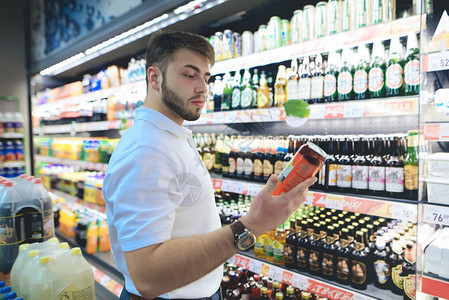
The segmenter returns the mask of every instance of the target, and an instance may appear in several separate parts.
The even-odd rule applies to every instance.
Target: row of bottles
[[[262,258],[273,263],[315,275],[363,290],[371,283],[382,289],[390,289],[397,294],[413,294],[409,280],[413,280],[410,275],[414,274],[416,223],[405,223],[398,220],[392,220],[354,213],[304,205],[289,219],[287,224],[281,225],[257,238],[254,250],[256,257]]]
[[[221,285],[223,300],[235,300],[239,299],[246,300],[264,300],[273,299],[280,300],[284,299],[289,300],[327,300],[324,298],[304,290],[290,286],[272,279],[262,274],[256,274],[233,264],[226,263]]]
[[[417,95],[419,91],[419,50],[417,38],[415,33],[408,35],[407,46],[407,55],[403,55],[403,49],[398,36],[391,39],[389,54],[387,56],[383,42],[375,42],[371,56],[369,45],[359,46],[356,54],[349,48],[343,49],[342,53],[331,51],[326,62],[321,54],[312,57],[306,56],[298,60],[293,58],[290,69],[280,64],[275,81],[270,73],[266,74],[264,70],[259,73],[259,69],[254,69],[251,75],[250,69],[245,69],[242,76],[240,69],[232,75],[228,71],[223,78],[216,76],[210,87],[209,102],[207,106],[209,111],[231,110],[255,108],[267,108],[273,106],[281,106],[290,99],[301,99],[311,103],[318,103],[409,95]]]
[[[265,182],[273,173],[279,175],[286,165],[301,146],[308,141],[315,143],[328,153],[324,166],[317,175],[318,180],[312,188],[332,192],[350,193],[417,200],[418,180],[417,174],[418,162],[417,148],[418,144],[418,131],[410,131],[407,140],[404,135],[377,136],[290,136],[286,137],[260,136],[229,136],[210,134],[195,134],[194,140],[208,170],[226,177],[261,182]]]
[[[0,299],[11,300],[23,300],[23,298],[21,297],[17,297],[17,292],[13,291],[11,286],[7,286],[5,281],[0,281]]]

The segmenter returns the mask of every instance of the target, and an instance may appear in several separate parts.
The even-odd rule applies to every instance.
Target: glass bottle
[[[325,190],[330,191],[332,191],[336,190],[337,186],[337,161],[334,155],[335,155],[335,140],[331,138],[329,141],[328,146],[327,153],[328,155],[325,161],[325,166],[324,164],[325,172]]]
[[[299,218],[293,219],[293,222],[290,222],[290,230],[288,236],[287,234],[284,250],[284,254],[285,266],[289,268],[296,268],[297,260],[296,262],[297,244],[297,238],[300,233],[301,229],[301,218],[297,217]]]
[[[253,71],[252,82],[252,101],[251,108],[257,108],[258,106],[258,94],[259,82],[259,78],[258,69],[254,69]]]
[[[395,138],[391,140],[390,147],[390,151],[391,155],[387,161],[386,174],[386,191],[388,196],[395,198],[399,198],[403,197],[404,189],[404,165],[403,160],[399,153],[400,149],[400,142],[399,138]]]
[[[381,141],[379,138],[375,140],[375,146],[374,153],[373,157],[370,162],[369,173],[369,189],[371,194],[378,196],[384,195],[385,187],[385,179],[386,163],[382,156]]]
[[[232,94],[233,88],[231,82],[231,76],[230,72],[226,72],[224,76],[223,81],[224,81],[223,94],[221,105],[221,110],[223,111],[227,111],[231,109],[232,98]]]
[[[403,255],[403,249],[401,245],[399,235],[397,235],[391,243],[391,250],[387,258],[387,262],[391,268],[391,277],[390,286],[392,292],[398,295],[403,295],[403,281],[400,275],[402,271],[402,265],[404,261]]]
[[[352,58],[353,54],[350,48],[344,48],[342,54],[342,59],[343,63],[339,70],[337,82],[338,97],[338,101],[345,101],[354,99],[353,81],[354,69],[352,63],[353,59]]]
[[[232,96],[231,109],[233,110],[237,110],[241,108],[241,74],[239,69],[235,74],[233,80],[233,87]]]
[[[337,187],[340,192],[347,192],[351,190],[352,180],[352,161],[349,155],[349,140],[346,138],[343,143],[343,150],[341,155],[338,161],[337,174]]]
[[[269,107],[272,107],[274,103],[274,87],[275,81],[271,72],[268,72],[267,77],[267,83],[269,90]]]
[[[265,145],[264,140],[263,140],[259,137],[258,137],[255,142],[255,153],[253,161],[254,179],[256,181],[262,182],[263,180],[263,162],[265,150]]]
[[[302,62],[299,67],[299,99],[310,103],[311,95],[311,75],[309,65],[309,57],[307,56],[303,58]]]
[[[277,150],[274,146],[274,142],[272,137],[267,137],[265,141],[265,154],[263,162],[263,181],[266,182],[270,176],[274,173],[274,165],[276,158],[276,150]]]
[[[214,83],[213,90],[213,97],[214,107],[214,111],[220,111],[222,108],[223,92],[223,88],[222,77],[220,76],[216,76]]]
[[[386,72],[386,97],[400,96],[404,96],[404,86],[403,73],[404,61],[402,57],[402,45],[400,44],[399,37],[392,37],[390,45],[390,53],[387,67]]]
[[[265,73],[262,69],[257,96],[257,108],[266,108],[270,107],[270,93],[269,88],[267,84],[267,78]]]
[[[416,289],[415,285],[416,281],[415,279],[416,277],[415,272],[416,274],[416,252],[415,247],[416,249],[415,242],[410,241],[406,244],[406,248],[404,256],[404,261],[402,267],[402,271],[400,275],[403,281],[403,287],[404,291],[403,298],[405,300],[416,300]]]
[[[368,45],[358,46],[358,64],[355,70],[354,77],[354,100],[361,100],[369,98],[368,83],[368,76],[370,68],[369,64],[370,60],[370,56],[369,49]]]
[[[219,174],[221,174],[222,170],[222,163],[223,143],[223,135],[219,135],[216,139],[215,148],[215,161],[213,171],[214,169],[214,173]]]
[[[279,65],[275,83],[274,86],[274,106],[279,107],[283,106],[283,105],[286,101],[286,67],[283,65]]]
[[[374,278],[374,285],[381,289],[388,289],[390,288],[389,284],[391,275],[391,267],[388,263],[387,257],[388,255],[386,247],[386,243],[383,230],[378,230],[375,245],[375,250],[373,256]]]
[[[304,272],[309,270],[309,240],[311,237],[312,232],[313,228],[311,227],[309,231],[308,228],[308,221],[304,220],[301,221],[301,226],[298,232],[297,241],[297,253],[296,257],[297,265],[297,269]]]
[[[325,102],[334,102],[338,100],[337,82],[338,74],[338,69],[337,65],[340,60],[340,56],[335,50],[329,53],[327,66],[326,71],[324,78],[324,92]]]
[[[249,69],[245,69],[243,76],[241,87],[241,99],[240,103],[241,109],[248,109],[252,107],[253,101],[253,92],[251,84],[251,75],[249,71]]]
[[[283,137],[280,137],[275,140],[276,155],[274,165],[274,173],[277,175],[279,175],[282,171],[283,170],[285,165],[284,156],[284,147],[285,145]]]
[[[340,246],[337,250],[337,267],[336,271],[337,279],[336,277],[337,282],[344,284],[349,284],[351,280],[350,272],[351,270],[351,262],[350,257],[351,259],[352,250],[350,247],[349,232],[348,228],[342,228],[342,234],[340,240]]]
[[[278,265],[282,265],[282,267],[285,263],[284,256],[284,248],[286,240],[285,231],[283,225],[279,225],[276,230],[274,238],[273,253],[273,262]]]
[[[313,275],[319,275],[321,270],[322,262],[322,248],[320,234],[321,225],[318,223],[314,223],[313,226],[314,231],[309,242],[310,249],[309,258],[309,273]]]
[[[385,55],[385,51],[383,43],[379,41],[374,43],[372,57],[368,79],[369,89],[370,98],[380,98],[385,97],[385,72],[386,68]]]
[[[354,250],[352,254],[351,271],[351,286],[357,289],[362,290],[366,289],[368,280],[367,279],[368,275],[367,271],[369,271],[367,267],[370,263],[368,254],[365,249],[366,247],[364,235],[362,231],[356,231],[356,237]]]
[[[404,74],[405,88],[405,95],[419,95],[420,80],[419,59],[419,48],[418,41],[416,33],[409,33],[407,40],[407,56],[405,60]]]
[[[335,241],[336,243],[336,234],[334,226],[327,226],[327,231],[326,240],[324,244],[323,243],[322,265],[321,275],[325,278],[333,280],[336,278],[336,273],[337,259]]]
[[[224,138],[223,144],[222,161],[222,175],[225,177],[229,177],[229,158],[231,147],[230,138],[227,134]]]
[[[236,144],[234,146],[234,150],[236,154],[236,168],[235,177],[239,179],[244,179],[245,165],[246,153],[246,149],[248,142],[249,138],[247,137],[241,137],[236,140]]]
[[[287,87],[287,98],[286,96],[287,101],[290,100],[295,99],[299,99],[299,83],[298,66],[298,62],[296,58],[294,58],[291,63],[291,74],[288,80]]]
[[[229,144],[230,151],[228,159],[228,163],[229,167],[228,176],[231,178],[236,178],[237,174],[237,168],[238,148],[238,141],[240,141],[233,136],[232,135],[229,141],[230,145]]]
[[[405,189],[405,198],[412,200],[418,200],[418,155],[417,151],[418,147],[418,130],[412,130],[408,132],[407,145],[407,151],[406,155],[404,159],[404,167]]]
[[[256,145],[257,146],[254,138],[250,137],[247,140],[246,150],[245,148],[244,151],[246,151],[246,155],[244,157],[244,179],[247,180],[253,180],[254,175],[254,171],[253,160],[255,159],[256,149]]]
[[[369,171],[368,162],[365,157],[366,151],[366,141],[362,138],[355,141],[356,147],[356,155],[353,161],[352,172],[352,184],[353,192],[359,194],[366,194],[368,190],[368,177]]]
[[[324,101],[324,72],[323,59],[321,55],[322,54],[317,54],[317,55],[315,59],[315,65],[313,70],[312,71],[311,89],[311,102],[314,103],[323,103]]]

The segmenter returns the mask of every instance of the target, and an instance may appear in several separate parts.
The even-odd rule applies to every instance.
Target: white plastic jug
[[[23,244],[19,246],[19,253],[17,258],[15,261],[11,270],[10,277],[10,284],[12,288],[12,290],[17,292],[19,291],[20,277],[26,261],[28,257],[29,248],[30,244]]]
[[[54,284],[57,279],[59,275],[52,264],[52,259],[48,254],[39,258],[39,265],[30,283],[30,291],[31,291],[29,299],[32,300],[43,300],[56,299],[55,294],[54,288]]]
[[[33,280],[39,265],[39,250],[30,250],[28,253],[28,258],[25,263],[25,265],[21,274],[19,288],[19,295],[25,299],[29,299],[31,292],[30,285]]]

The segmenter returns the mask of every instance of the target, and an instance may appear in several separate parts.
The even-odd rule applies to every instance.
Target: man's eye
[[[192,78],[191,79],[195,78],[195,75],[192,75],[186,74],[184,75],[188,78]]]

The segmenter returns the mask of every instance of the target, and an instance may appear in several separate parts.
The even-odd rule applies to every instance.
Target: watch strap
[[[246,228],[244,224],[239,220],[238,220],[234,222],[230,225],[234,238],[234,245],[237,245],[238,237],[244,232]]]

